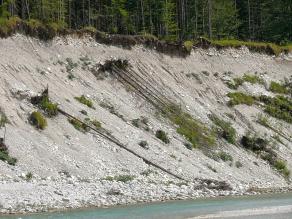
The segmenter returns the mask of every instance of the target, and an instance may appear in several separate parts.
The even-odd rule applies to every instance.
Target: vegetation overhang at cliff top
[[[282,51],[292,50],[292,45],[288,43],[292,41],[292,4],[290,0],[272,1],[274,0],[252,1],[228,0],[138,0],[113,0],[109,1],[101,0],[72,0],[68,1],[62,0],[44,0],[40,1],[28,0],[1,0],[0,5],[0,35],[5,37],[11,35],[17,29],[34,36],[44,39],[50,39],[58,33],[68,34],[74,30],[85,30],[90,33],[98,30],[105,33],[127,35],[142,35],[150,41],[156,40],[156,37],[168,41],[180,41],[180,45],[184,45],[185,50],[183,53],[188,52],[193,40],[203,36],[212,39],[207,45],[216,46],[217,48],[246,46],[252,50],[278,55]],[[109,43],[113,43],[117,37],[105,38],[105,34],[100,34],[99,38]],[[134,39],[128,37],[127,43],[139,41],[136,36]],[[263,42],[273,42],[279,45],[268,43],[255,43],[256,41]],[[126,41],[124,36],[118,40]],[[238,40],[221,40],[223,39],[240,39]]]

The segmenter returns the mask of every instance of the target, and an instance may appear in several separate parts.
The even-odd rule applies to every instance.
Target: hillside
[[[252,194],[259,189],[287,188],[290,184],[288,169],[292,170],[292,142],[291,97],[288,85],[292,78],[292,55],[284,55],[276,57],[263,54],[250,52],[247,48],[218,50],[211,48],[207,50],[195,49],[186,57],[169,56],[139,45],[129,49],[100,44],[90,37],[80,39],[76,37],[56,38],[50,42],[44,42],[18,34],[10,38],[0,40],[0,103],[1,111],[8,119],[5,143],[11,156],[17,159],[16,166],[0,161],[0,204],[2,213],[45,211],[52,209],[93,206],[104,206],[149,201],[192,198],[210,196]],[[32,112],[37,111],[44,112],[30,102],[32,98],[49,86],[49,97],[58,107],[112,137],[136,153],[188,181],[182,181],[150,165],[102,136],[75,123],[77,130],[62,113],[50,118],[46,115],[47,127],[43,130],[39,130],[32,126],[29,119]],[[246,104],[235,104],[236,100],[230,93],[247,94],[252,100]],[[156,102],[170,103],[181,108],[172,114]],[[104,65],[119,60],[127,60],[129,64],[121,65],[121,70]],[[168,137],[169,143],[165,143],[156,137],[158,130],[164,131]],[[181,123],[171,116],[183,111],[179,116],[185,116]],[[283,96],[284,100],[276,106],[272,105],[277,99],[277,95]],[[197,123],[196,131],[198,136],[188,132],[195,131],[187,125]],[[269,104],[277,110],[274,114],[266,109]],[[130,86],[129,81],[137,82],[136,86]],[[234,107],[229,104],[232,97]],[[184,121],[190,121],[185,127]],[[271,81],[275,88],[270,87]],[[132,75],[125,76],[125,72]]]

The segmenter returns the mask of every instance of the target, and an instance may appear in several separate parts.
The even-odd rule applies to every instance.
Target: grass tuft
[[[241,104],[249,105],[250,106],[254,104],[254,97],[251,96],[240,92],[236,92],[234,93],[230,93],[227,95],[230,99],[229,104],[231,106],[233,106]]]
[[[90,108],[94,109],[93,102],[89,99],[88,99],[83,95],[79,97],[75,97],[76,100],[85,105],[89,107]]]
[[[47,126],[47,122],[46,119],[41,112],[36,111],[32,113],[29,118],[31,124],[37,128],[38,129],[44,130]]]

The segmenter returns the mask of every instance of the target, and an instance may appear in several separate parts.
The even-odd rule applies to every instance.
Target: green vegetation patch
[[[191,143],[194,148],[196,148],[203,147],[201,148],[213,146],[215,143],[215,137],[214,133],[199,121],[195,119],[189,114],[182,111],[178,106],[174,105],[173,105],[165,109],[165,116],[172,122],[176,125],[178,126],[177,129],[177,133],[181,134],[183,136]]]
[[[252,84],[264,84],[264,80],[257,75],[255,75],[245,74],[242,79],[243,81],[248,82]]]
[[[232,144],[235,144],[236,142],[236,130],[232,127],[230,122],[227,122],[221,119],[214,115],[213,114],[210,118],[219,129],[218,129],[217,133],[218,133],[220,137],[224,138],[228,142]]]
[[[39,105],[40,108],[45,111],[46,114],[50,117],[56,116],[58,113],[58,105],[51,102],[48,97],[43,97]]]
[[[162,141],[167,144],[171,142],[170,141],[168,137],[167,133],[162,130],[157,130],[155,136]]]
[[[292,103],[291,99],[288,98],[283,96],[277,96],[273,98],[271,97],[265,96],[261,96],[257,99],[265,104],[265,112],[274,117],[285,121],[289,123],[292,123]]]
[[[287,94],[289,92],[285,85],[283,85],[279,83],[272,81],[270,84],[270,91],[274,93],[283,94]]]
[[[41,112],[36,111],[32,113],[29,118],[30,123],[38,129],[44,130],[47,126],[47,122],[46,119]]]
[[[75,97],[76,100],[85,105],[89,107],[90,108],[95,109],[93,105],[93,102],[89,99],[88,99],[83,95],[79,97]]]
[[[184,45],[184,47],[189,54],[192,50],[193,46],[193,42],[191,41],[185,41],[183,45]]]
[[[217,48],[241,48],[242,46],[246,46],[250,51],[268,53],[266,54],[275,55],[277,56],[281,54],[280,53],[289,51],[290,47],[286,46],[280,46],[273,43],[257,42],[243,41],[237,40],[225,39],[223,40],[212,40],[210,41],[211,45],[216,47]]]
[[[249,106],[253,105],[255,100],[254,97],[240,92],[235,92],[233,93],[228,93],[228,95],[226,95],[230,98],[229,105],[232,106],[233,106],[241,104],[249,105]]]
[[[7,124],[9,122],[7,117],[4,112],[1,111],[1,108],[0,110],[0,128],[5,126],[5,124]]]
[[[117,176],[113,176],[115,177],[110,176],[106,177],[105,180],[112,181],[117,181],[126,183],[133,180],[135,177],[136,176],[130,175],[119,175]]]
[[[83,123],[76,119],[70,118],[72,119],[68,119],[69,123],[71,123],[74,127],[75,129],[79,131],[84,133],[89,131],[89,130],[88,126],[84,123]]]
[[[233,157],[229,154],[225,152],[222,151],[218,153],[218,157],[223,161],[225,162],[229,161],[232,162],[233,161]]]
[[[275,168],[283,175],[287,178],[290,176],[290,171],[287,167],[287,165],[285,161],[281,160],[276,160],[275,164],[274,165]]]

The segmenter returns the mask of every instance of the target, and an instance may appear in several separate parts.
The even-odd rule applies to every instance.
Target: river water
[[[284,194],[265,195],[245,197],[234,197],[207,199],[202,199],[186,201],[178,201],[159,203],[135,205],[102,209],[89,209],[50,213],[22,216],[12,216],[0,217],[4,219],[59,219],[187,219],[197,219],[216,218],[225,219],[229,218],[244,219],[292,219],[292,193]]]

